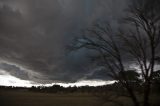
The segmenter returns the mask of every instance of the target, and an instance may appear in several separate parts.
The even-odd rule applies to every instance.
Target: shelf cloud
[[[66,50],[67,45],[71,43],[71,40],[75,37],[80,35],[82,29],[84,29],[91,25],[95,20],[104,19],[108,21],[112,24],[116,26],[116,20],[123,15],[123,11],[126,6],[126,0],[88,0],[0,0],[0,75],[5,72],[19,79],[24,80],[33,81],[39,83],[67,82],[76,82],[80,80],[91,80],[89,79],[105,80],[109,79],[106,74],[104,70],[99,71],[101,72],[93,71],[95,69],[93,65],[87,57],[88,52],[86,50],[82,50],[78,52],[75,52],[68,54]]]

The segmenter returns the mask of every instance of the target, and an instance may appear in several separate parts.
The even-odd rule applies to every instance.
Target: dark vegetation
[[[34,106],[133,106],[133,104],[131,101],[130,96],[127,91],[120,82],[119,83],[118,81],[113,84],[103,86],[99,86],[95,87],[93,86],[69,87],[65,88],[59,85],[55,85],[47,87],[45,86],[36,86],[38,87],[33,86],[29,88],[22,87],[4,86],[0,86],[0,97],[1,103],[0,101],[0,106],[29,106],[27,105]],[[130,70],[125,73],[127,77],[130,86],[134,89],[135,93],[138,98],[139,101],[143,101],[143,90],[144,82],[139,78],[139,74],[132,70]],[[150,102],[151,106],[159,106],[160,102],[159,103],[160,93],[160,71],[156,71],[153,75],[154,75],[153,79],[151,86],[151,96],[150,94],[151,99]],[[121,73],[119,73],[120,78],[121,77]]]
[[[47,87],[43,86],[36,86],[38,87],[33,86],[29,88],[21,87],[4,86],[0,86],[0,97],[1,103],[0,101],[0,106],[29,106],[27,105],[34,106],[131,106],[133,105],[126,90],[119,82],[116,82],[116,83],[108,85],[95,87],[91,86],[73,87],[69,87],[65,88],[59,85],[55,85]],[[152,106],[159,106],[160,101],[159,103],[160,87],[160,76],[157,77],[157,75],[153,78],[155,79],[152,84],[151,96],[152,100],[151,99]],[[143,88],[142,90],[143,83],[139,78],[137,82],[137,74],[133,74],[133,75],[129,74],[130,86],[136,91],[136,95],[140,98],[138,99],[141,100],[143,95]],[[156,72],[155,73],[159,73],[160,71]]]
[[[90,94],[98,93],[96,94],[103,93],[107,93],[108,91],[112,91],[116,92],[115,91],[119,92],[121,89],[123,92],[123,88],[122,88],[119,83],[114,83],[114,84],[102,86],[96,86],[98,87],[91,86],[87,86],[75,87],[77,86],[71,87],[66,87],[66,88],[59,85],[55,85],[47,87],[45,86],[33,86],[29,88],[24,87],[20,87],[6,86],[0,86],[0,90],[2,91],[3,90],[20,91],[30,91],[34,92],[49,93],[63,93],[61,94],[65,93],[63,94],[70,93],[92,93]]]
[[[90,51],[94,51],[94,55],[91,55],[93,62],[97,63],[97,67],[102,67],[108,72],[108,76],[117,81],[117,82],[111,85],[102,86],[96,87],[91,87],[87,86],[83,87],[70,87],[66,88],[56,85],[49,87],[45,87],[43,86],[27,88],[9,87],[0,87],[2,96],[0,96],[3,100],[4,93],[3,95],[3,91],[25,91],[34,93],[42,93],[43,98],[45,94],[49,93],[61,95],[69,95],[65,97],[70,98],[70,101],[74,100],[76,96],[77,97],[82,97],[79,101],[86,95],[90,95],[86,101],[86,103],[93,97],[97,97],[92,99],[94,103],[86,105],[87,106],[94,106],[98,105],[95,101],[103,100],[101,102],[101,106],[160,106],[160,70],[156,70],[156,66],[159,66],[160,58],[160,52],[159,54],[160,46],[160,0],[131,0],[133,1],[128,7],[125,17],[120,21],[122,26],[117,29],[113,29],[111,25],[107,22],[97,22],[91,27],[84,31],[84,34],[79,38],[75,39],[70,49],[75,51],[84,48]],[[135,64],[138,68],[132,70],[128,68],[131,64]],[[62,106],[86,106],[83,104],[74,105],[64,104]],[[61,102],[66,101],[66,98],[58,101]],[[53,98],[55,99],[58,97],[57,95]],[[72,96],[67,94],[73,94]],[[16,96],[19,97],[20,95]],[[108,104],[111,103],[111,105]]]
[[[121,95],[127,94],[126,91],[123,86],[119,81],[118,81],[113,84],[106,85],[102,86],[84,86],[76,87],[78,86],[70,87],[65,87],[58,85],[48,86],[36,86],[28,87],[23,87],[5,86],[0,86],[0,90],[3,91],[3,90],[20,91],[29,91],[45,93],[60,93],[64,94],[69,93],[82,93],[99,94],[105,94],[109,92],[110,91],[114,92]],[[141,78],[139,78],[140,75],[136,72],[132,70],[128,70],[130,71],[125,72],[126,77],[127,75],[127,79],[129,83],[129,84],[136,92],[140,94],[143,93],[143,89],[144,83]],[[151,86],[152,92],[152,93],[159,94],[160,94],[160,70],[157,71],[153,73],[153,78]],[[119,76],[120,77],[122,77],[122,73],[120,71]]]
[[[107,71],[109,76],[118,81],[123,88],[128,92],[128,96],[132,101],[135,106],[152,106],[151,99],[151,95],[153,91],[153,85],[159,85],[157,81],[158,81],[157,76],[159,76],[159,71],[156,70],[156,65],[159,65],[159,61],[160,53],[159,55],[160,43],[160,0],[133,0],[128,6],[126,13],[125,11],[126,16],[120,20],[121,26],[116,29],[111,26],[109,22],[95,22],[95,24],[83,32],[82,36],[74,40],[73,45],[71,45],[71,49],[75,51],[81,49],[87,49],[95,53],[95,54],[91,56],[93,61],[97,63],[97,67],[103,67]],[[136,69],[132,71],[128,68],[133,64],[137,64],[135,65],[140,69]],[[137,89],[142,93],[140,97],[144,99],[139,99],[139,95],[137,95]],[[141,80],[138,79],[134,76],[141,76]],[[132,87],[136,82],[136,88]],[[137,87],[137,83],[139,83],[138,88]],[[135,73],[139,71],[139,74]]]

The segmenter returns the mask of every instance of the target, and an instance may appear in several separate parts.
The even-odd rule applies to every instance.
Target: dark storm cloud
[[[87,74],[93,73],[90,62],[86,55],[87,54],[85,50],[82,50],[79,52],[66,55],[66,45],[68,45],[73,37],[79,35],[81,29],[83,29],[90,25],[94,21],[100,19],[105,19],[110,22],[115,26],[117,26],[116,20],[122,15],[122,11],[125,6],[125,2],[117,0],[55,0],[0,0],[0,56],[1,60],[5,60],[5,63],[0,64],[0,68],[19,78],[24,79],[32,80],[37,82],[56,81],[68,81],[66,82],[75,81],[85,78]],[[97,77],[96,71],[92,76],[92,78],[87,79],[93,79]],[[101,77],[107,77],[100,74],[98,74],[98,79],[101,79]],[[9,64],[13,62],[15,64]]]
[[[3,75],[7,75],[7,74],[18,77],[19,78],[25,80],[30,80],[34,79],[37,80],[38,78],[42,79],[43,77],[39,74],[30,70],[27,70],[21,67],[14,64],[2,62],[1,64],[0,62],[0,68],[2,73],[0,73],[0,76],[2,74]],[[5,74],[4,72],[5,70]]]

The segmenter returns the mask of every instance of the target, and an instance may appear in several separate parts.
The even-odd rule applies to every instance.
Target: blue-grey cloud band
[[[116,26],[116,20],[123,15],[123,10],[126,6],[125,0],[87,0],[0,0],[0,59],[1,57],[0,69],[4,70],[8,72],[12,75],[18,78],[44,83],[55,81],[75,82],[76,81],[83,78],[90,79],[108,79],[106,74],[103,69],[101,72],[96,71],[93,74],[93,68],[89,60],[86,55],[87,54],[85,50],[67,55],[66,54],[66,47],[70,42],[73,37],[80,35],[80,30],[85,28],[89,26],[93,21],[100,19],[105,19],[112,24]]]

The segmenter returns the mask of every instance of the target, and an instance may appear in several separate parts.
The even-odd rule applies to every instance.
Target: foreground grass
[[[0,91],[0,106],[102,106],[103,102],[102,100],[94,96],[87,94],[54,94],[37,93],[31,92],[13,91]]]
[[[96,95],[84,93],[80,93],[64,94],[43,93],[38,93],[26,91],[12,91],[2,90],[4,91],[0,91],[0,106],[133,106],[133,105],[132,101],[128,98],[124,96],[116,96],[116,93],[114,92],[108,92],[107,95]],[[160,96],[156,94],[151,96],[151,100],[152,106],[160,106]],[[139,99],[140,101],[140,98]]]

